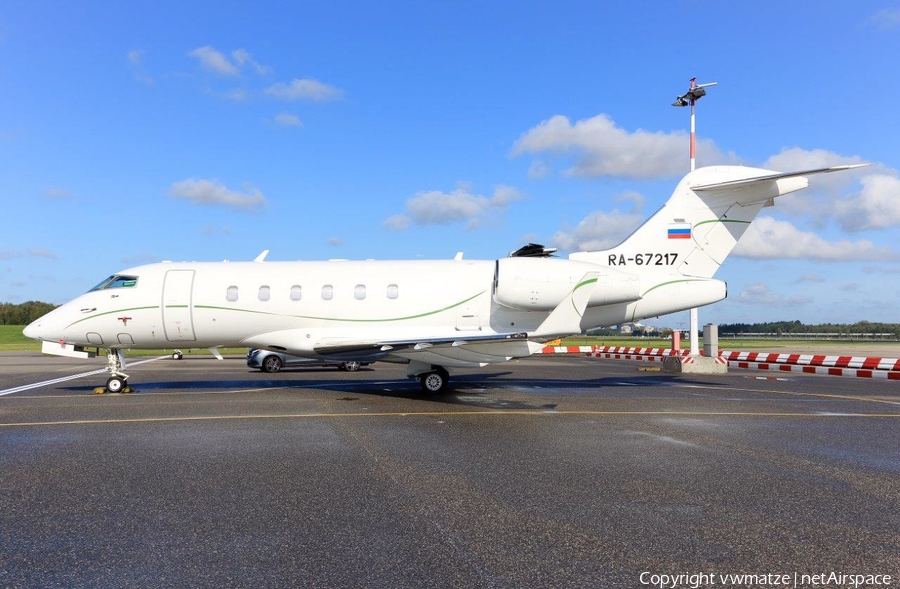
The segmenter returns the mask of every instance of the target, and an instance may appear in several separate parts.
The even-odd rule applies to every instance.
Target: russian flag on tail
[[[668,227],[668,234],[667,232],[668,239],[691,239],[691,223],[671,223]]]

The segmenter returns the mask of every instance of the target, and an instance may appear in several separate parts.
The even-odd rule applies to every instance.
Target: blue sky
[[[124,267],[161,260],[249,260],[269,248],[269,260],[452,258],[460,250],[467,258],[495,259],[531,240],[571,251],[616,244],[663,203],[688,167],[689,110],[669,106],[696,75],[699,82],[719,82],[698,105],[699,165],[738,163],[785,171],[845,163],[875,162],[863,171],[814,179],[810,188],[766,209],[717,276],[729,283],[729,299],[701,311],[701,323],[798,319],[807,322],[900,321],[900,161],[897,59],[900,54],[900,5],[883,2],[768,2],[552,2],[230,3],[0,2],[0,301],[66,301]],[[647,323],[685,325],[686,313]]]

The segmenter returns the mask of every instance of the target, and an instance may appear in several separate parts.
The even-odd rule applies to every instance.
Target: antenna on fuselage
[[[268,254],[270,250],[266,250],[262,251],[254,260],[254,262],[263,262]]]

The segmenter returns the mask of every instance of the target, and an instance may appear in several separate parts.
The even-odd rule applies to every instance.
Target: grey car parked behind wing
[[[272,373],[280,371],[284,367],[292,367],[305,366],[309,367],[332,366],[344,371],[356,371],[368,364],[355,361],[330,361],[305,358],[267,350],[252,348],[248,350],[247,361],[248,367],[258,369],[264,372]]]

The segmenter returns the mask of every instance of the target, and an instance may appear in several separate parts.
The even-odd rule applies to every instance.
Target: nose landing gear
[[[121,349],[115,349],[111,348],[106,350],[107,356],[107,371],[111,374],[104,387],[98,387],[93,390],[94,394],[115,393],[121,393],[126,394],[134,391],[127,384],[128,375],[124,371],[126,367],[124,355]]]

